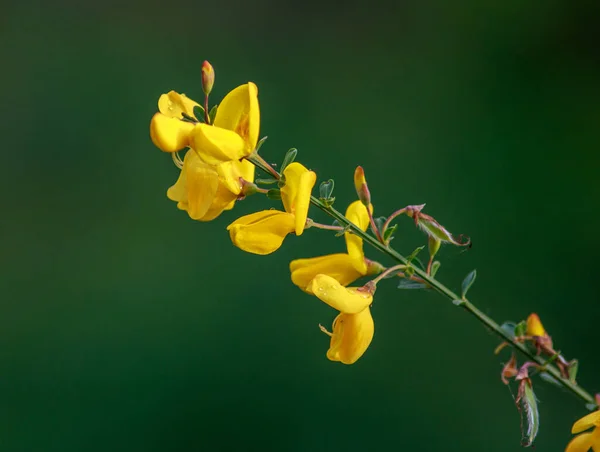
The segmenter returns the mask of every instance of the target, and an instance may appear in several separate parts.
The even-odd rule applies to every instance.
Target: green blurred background
[[[147,128],[160,94],[173,89],[200,99],[200,65],[210,59],[218,75],[213,100],[250,79],[259,85],[262,115],[261,134],[270,136],[261,153],[277,163],[289,147],[299,148],[299,159],[322,179],[335,178],[338,209],[353,200],[352,174],[356,164],[364,165],[377,211],[381,216],[407,204],[427,203],[426,210],[452,231],[473,237],[472,250],[442,249],[440,279],[456,290],[471,268],[480,272],[470,298],[495,320],[519,320],[536,310],[560,349],[581,361],[579,383],[599,392],[597,255],[599,248],[600,38],[598,1],[410,2],[201,2],[33,2],[4,4],[0,18],[2,170],[0,365],[0,448],[4,451],[319,451],[323,450],[520,451],[519,417],[508,389],[499,380],[502,357],[492,355],[498,340],[462,311],[436,294],[399,291],[392,282],[380,284],[373,310],[377,331],[369,351],[353,367],[330,362],[324,357],[329,342],[316,325],[330,325],[336,312],[291,285],[287,268],[289,260],[344,250],[343,240],[325,231],[309,230],[301,238],[289,237],[279,252],[265,257],[246,254],[232,246],[224,227],[239,215],[268,207],[268,200],[253,196],[212,223],[194,223],[164,195],[178,171],[150,141]],[[540,381],[535,383],[542,419],[537,451],[561,451],[569,440],[571,423],[587,412],[580,400]],[[406,254],[425,239],[406,218],[393,245]],[[389,265],[385,257],[369,250],[368,255]]]

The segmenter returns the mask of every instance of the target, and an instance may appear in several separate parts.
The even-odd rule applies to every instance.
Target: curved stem
[[[561,372],[554,365],[550,365],[540,356],[535,355],[527,349],[525,345],[518,342],[506,332],[493,320],[481,311],[467,299],[463,299],[439,281],[425,271],[413,266],[414,274],[419,277],[434,290],[447,298],[456,305],[473,315],[476,319],[499,337],[532,361],[544,367],[546,372],[556,379],[562,386],[587,403],[599,407],[599,403],[585,390],[562,376]],[[349,220],[341,213],[334,208],[325,204],[315,197],[311,195],[311,203],[339,222],[342,226],[346,226],[349,230],[369,244],[401,264],[409,265],[406,258],[388,245],[379,241],[376,237],[369,235]],[[257,166],[277,179],[281,178],[280,174],[274,169],[258,154],[254,153],[246,158]],[[391,219],[403,213],[402,209],[390,215]]]

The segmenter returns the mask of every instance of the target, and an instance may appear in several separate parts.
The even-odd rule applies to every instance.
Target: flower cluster
[[[160,95],[158,102],[158,111],[150,121],[150,137],[157,147],[171,156],[180,173],[176,183],[167,190],[167,197],[172,200],[194,220],[211,222],[248,195],[259,193],[281,201],[279,208],[263,210],[239,217],[227,226],[231,242],[242,251],[258,255],[268,255],[278,250],[288,235],[300,236],[309,228],[332,230],[345,237],[345,252],[292,260],[289,266],[292,283],[306,293],[319,299],[337,312],[330,331],[319,325],[330,341],[326,356],[331,361],[353,364],[363,356],[374,338],[374,322],[371,311],[377,283],[385,278],[400,278],[398,289],[433,289],[449,298],[457,306],[462,306],[506,341],[497,348],[497,353],[506,345],[518,350],[529,359],[519,366],[514,352],[502,369],[501,378],[506,385],[513,379],[519,387],[515,401],[522,418],[523,446],[533,445],[539,426],[539,417],[532,379],[536,372],[577,393],[589,403],[592,396],[575,388],[578,360],[568,361],[553,347],[553,343],[536,313],[518,324],[507,322],[500,326],[476,308],[465,296],[477,277],[475,269],[463,280],[461,297],[434,279],[441,264],[435,258],[442,245],[470,246],[470,239],[455,236],[431,216],[423,213],[424,204],[404,206],[386,217],[375,218],[371,195],[363,168],[359,166],[353,175],[357,199],[348,205],[344,216],[333,207],[333,180],[320,183],[318,199],[312,194],[318,179],[316,173],[295,160],[297,153],[295,149],[289,151],[278,171],[258,154],[265,137],[259,141],[260,115],[257,86],[251,82],[239,86],[227,94],[219,104],[209,109],[209,97],[215,82],[215,72],[209,62],[203,62],[201,75],[204,98],[202,104],[174,91]],[[424,246],[417,248],[406,259],[389,246],[397,226],[391,222],[404,214],[428,237],[429,261],[422,265],[417,256]],[[582,433],[569,443],[565,452],[600,451],[600,410],[582,418],[573,425],[573,433]],[[365,256],[365,241],[400,263],[387,268]],[[319,224],[309,217],[310,205],[315,205],[335,219],[334,225]],[[255,179],[256,166],[267,175],[267,179]],[[366,284],[353,286],[362,277],[373,277]],[[600,394],[596,400],[594,407],[600,407]],[[275,183],[277,188],[264,188]]]

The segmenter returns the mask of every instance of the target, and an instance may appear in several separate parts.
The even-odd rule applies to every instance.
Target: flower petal
[[[374,324],[369,307],[356,314],[348,314],[340,313],[333,322],[333,331],[330,342],[330,347],[327,353],[327,357],[332,361],[338,361],[347,364],[353,364],[364,354],[371,342],[374,335]]]
[[[348,254],[352,257],[356,270],[365,275],[367,272],[367,264],[365,263],[363,247],[363,241],[361,238],[350,232],[344,233]],[[369,215],[367,209],[361,201],[355,201],[346,209],[346,217],[353,223],[360,227],[364,232],[369,227]]]
[[[186,171],[186,185],[188,206],[187,209],[189,215],[192,219],[199,220],[203,218],[213,203],[219,183],[217,172],[210,166],[199,161],[195,164],[185,168],[185,162],[182,171]]]
[[[222,212],[226,210],[230,210],[234,206],[237,196],[227,189],[223,184],[219,183],[218,189],[210,206],[203,217],[198,220],[205,222],[213,220],[219,216]]]
[[[347,288],[343,286],[334,278],[325,274],[318,274],[311,282],[308,289],[322,301],[337,310],[343,313],[354,314],[360,312],[369,306],[372,302],[373,298],[371,294],[358,288]]]
[[[196,150],[203,161],[209,164],[214,165],[233,160],[238,160],[249,154],[246,150],[244,140],[236,133],[226,129],[205,124],[196,124],[190,135],[191,146]]]
[[[293,260],[290,264],[291,278],[293,283],[303,290],[312,294],[312,292],[309,286],[314,277],[319,274],[325,274],[337,280],[341,285],[346,286],[362,276],[360,273],[355,270],[352,260],[348,254],[340,253],[305,259],[301,259]]]
[[[218,107],[216,116],[213,125],[238,133],[244,140],[250,152],[254,150],[258,140],[260,124],[260,113],[258,99],[258,88],[254,83],[250,82],[236,88],[227,94]]]
[[[294,231],[294,216],[288,213],[275,210],[266,210],[247,215],[239,218],[228,226],[226,230],[229,230],[231,239],[234,245],[243,250],[252,253],[262,255],[270,254],[278,249],[281,245],[286,235]]]
[[[158,109],[162,114],[172,118],[182,119],[182,113],[186,113],[187,115],[195,118],[194,111],[194,106],[200,106],[198,103],[190,99],[184,94],[180,94],[174,91],[170,91],[169,93],[161,95],[158,102]]]
[[[575,434],[583,431],[588,429],[593,426],[597,426],[600,427],[600,409],[587,415],[576,421],[572,427],[572,433]]]
[[[295,231],[298,236],[302,234],[305,226],[309,208],[312,189],[316,181],[316,174],[297,162],[293,162],[285,168],[284,172],[285,180],[285,185],[281,190],[281,196],[284,207],[287,212],[292,213],[296,216]]]
[[[246,160],[241,161],[236,161],[224,162],[216,167],[220,180],[232,193],[239,194],[241,190],[240,178],[253,183],[254,177],[254,172],[255,166]]]
[[[151,120],[150,129],[150,135],[153,143],[160,149],[165,152],[176,152],[188,146],[189,142],[190,134],[194,128],[194,124],[164,115],[160,113],[156,113]]]
[[[592,444],[592,433],[583,433],[573,438],[569,443],[566,448],[565,452],[588,452]]]
[[[533,313],[528,316],[526,325],[527,325],[526,332],[527,330],[527,335],[531,336],[535,336],[542,337],[546,335],[546,332],[543,326],[539,317],[536,313]]]

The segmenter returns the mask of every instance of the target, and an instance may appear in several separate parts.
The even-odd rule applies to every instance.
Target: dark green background
[[[269,136],[262,155],[278,162],[289,147],[298,147],[300,160],[323,179],[334,178],[339,209],[354,199],[351,174],[358,163],[365,167],[378,215],[405,205],[427,202],[427,211],[454,232],[471,235],[474,245],[468,253],[447,247],[441,251],[440,279],[456,290],[468,270],[480,272],[470,298],[496,320],[518,320],[538,311],[559,349],[581,360],[579,383],[600,392],[597,325],[600,314],[598,299],[600,91],[599,2],[509,0],[502,2],[345,2],[334,6],[318,2],[157,2],[33,2],[4,4],[0,18],[2,165],[0,365],[0,448],[4,451],[357,451],[380,450],[455,451],[520,451],[519,417],[508,389],[498,380],[502,360],[491,352],[499,342],[473,319],[436,294],[396,291],[393,281],[379,286],[373,310],[377,333],[366,355],[353,367],[330,362],[324,357],[329,342],[316,325],[330,324],[336,312],[291,285],[287,265],[291,259],[344,250],[343,241],[324,231],[308,230],[301,238],[289,237],[280,251],[267,257],[245,254],[231,245],[224,227],[239,215],[271,206],[257,195],[209,224],[193,222],[164,195],[178,175],[168,156],[153,148],[147,129],[159,95],[173,89],[200,99],[200,65],[207,58],[216,68],[215,102],[233,87],[251,80],[259,86],[262,115],[261,134]],[[586,413],[583,404],[567,393],[536,380],[542,420],[537,451],[561,451],[569,440],[571,423]],[[394,245],[405,254],[425,240],[407,218]],[[368,249],[369,257],[391,263]]]

